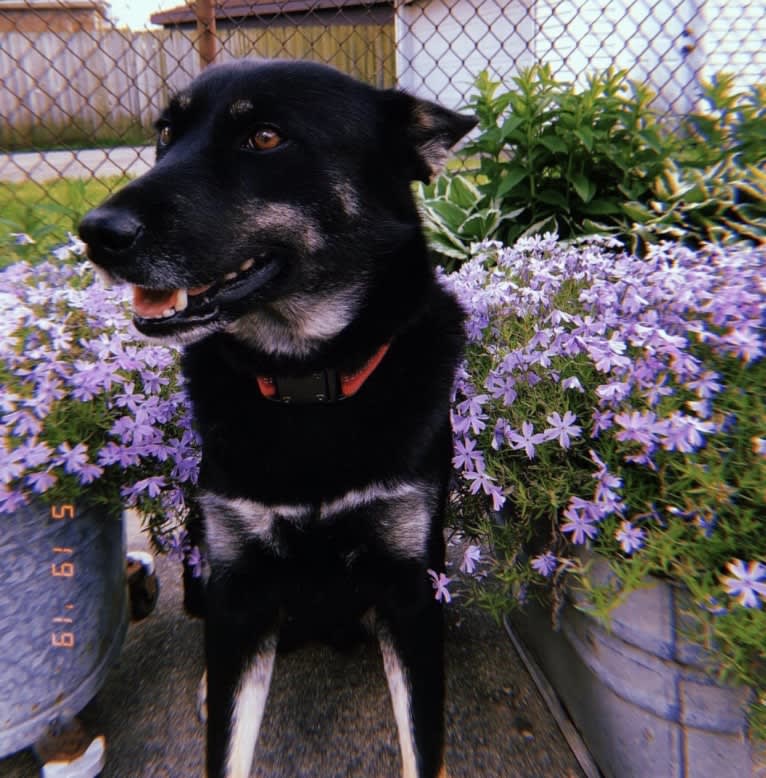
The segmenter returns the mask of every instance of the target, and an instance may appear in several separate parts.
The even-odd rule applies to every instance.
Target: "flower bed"
[[[456,451],[454,463],[462,475],[464,499],[457,512],[460,529],[488,540],[494,551],[490,576],[471,593],[495,612],[546,592],[557,606],[563,581],[582,589],[590,608],[603,615],[653,574],[683,583],[692,595],[695,640],[715,649],[721,672],[751,686],[758,692],[751,719],[762,735],[766,726],[766,616],[761,606],[766,597],[766,363],[763,359],[766,304],[766,250],[706,247],[697,252],[670,243],[651,248],[643,260],[624,253],[620,244],[594,239],[567,246],[548,236],[520,240],[512,249],[486,243],[461,270],[443,279],[458,295],[469,313],[469,345],[465,367],[458,380],[453,415]],[[576,550],[586,544],[609,562],[611,578],[595,586]],[[498,512],[487,519],[486,501]]]

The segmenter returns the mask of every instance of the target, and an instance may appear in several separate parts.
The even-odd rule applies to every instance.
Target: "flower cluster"
[[[485,534],[496,552],[495,576],[514,592],[542,589],[560,579],[561,570],[577,578],[583,546],[608,557],[616,577],[609,602],[614,602],[649,573],[669,575],[685,583],[706,615],[711,601],[722,603],[716,635],[724,644],[737,634],[736,620],[766,613],[766,452],[766,250],[746,247],[723,250],[709,245],[696,253],[675,243],[656,246],[642,259],[626,254],[622,246],[602,238],[563,244],[553,234],[520,240],[513,248],[484,243],[460,270],[441,279],[459,297],[468,315],[468,355],[457,380],[452,416],[455,445],[454,463],[469,499],[492,504],[493,517],[474,522],[467,530]]]
[[[0,374],[3,386],[0,413],[0,513],[11,513],[19,506],[38,497],[54,502],[74,500],[85,486],[93,500],[135,507],[151,518],[155,539],[180,527],[187,511],[187,495],[198,479],[199,443],[191,424],[189,405],[179,380],[175,350],[131,336],[130,315],[122,290],[105,289],[93,276],[90,267],[73,259],[83,248],[73,236],[53,253],[56,260],[33,265],[18,261],[3,270],[0,297]]]

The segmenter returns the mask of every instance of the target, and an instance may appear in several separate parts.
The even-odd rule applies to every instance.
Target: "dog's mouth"
[[[219,279],[196,287],[163,289],[132,285],[134,321],[135,326],[147,335],[166,335],[178,330],[215,321],[227,304],[234,303],[252,294],[273,278],[279,269],[278,261],[273,257],[265,255],[256,258],[251,258],[243,262],[237,270],[227,273]]]

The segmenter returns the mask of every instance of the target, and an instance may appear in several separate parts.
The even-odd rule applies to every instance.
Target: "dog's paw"
[[[157,604],[159,593],[159,583],[155,568],[155,563],[152,555],[143,551],[128,551],[126,558],[126,574],[128,582],[131,617],[132,621],[139,621],[151,614]]]
[[[207,720],[207,671],[205,670],[199,684],[197,694],[197,714],[199,719],[202,724],[205,724]]]

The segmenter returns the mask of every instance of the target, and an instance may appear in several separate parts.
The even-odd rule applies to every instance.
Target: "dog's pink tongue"
[[[179,289],[166,290],[150,289],[137,286],[133,286],[133,304],[134,312],[138,315],[145,318],[149,318],[161,316],[164,311],[175,306]]]

